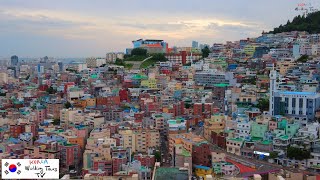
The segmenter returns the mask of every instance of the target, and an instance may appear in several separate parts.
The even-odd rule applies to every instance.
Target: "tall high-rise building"
[[[63,62],[59,61],[58,64],[59,68],[59,72],[63,72],[64,69]]]
[[[11,57],[11,66],[17,66],[19,61],[19,60],[18,56],[14,55],[12,56]]]
[[[270,115],[275,115],[274,112],[274,94],[277,90],[277,81],[276,83],[277,76],[277,72],[278,71],[274,70],[274,66],[272,70],[271,70],[269,75],[270,79],[270,86],[269,91],[270,95],[269,104],[269,111]]]
[[[192,48],[198,48],[199,46],[197,41],[192,41]]]
[[[41,57],[40,62],[45,63],[49,61],[49,60],[48,56],[46,56],[42,58]]]
[[[200,49],[204,49],[206,47],[211,47],[207,44],[200,44],[199,47]]]

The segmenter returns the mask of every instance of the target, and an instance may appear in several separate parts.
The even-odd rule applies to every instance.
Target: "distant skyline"
[[[20,57],[40,57],[44,56],[57,57],[78,57],[103,56],[108,52],[118,51],[123,53],[126,47],[132,47],[131,41],[140,38],[162,39],[168,42],[170,47],[174,45],[181,46],[191,46],[193,39],[201,44],[222,43],[226,41],[235,41],[243,38],[259,36],[263,30],[269,31],[299,14],[294,10],[298,3],[307,2],[307,0],[259,0],[255,1],[249,0],[230,0],[226,1],[214,0],[203,0],[199,1],[185,0],[163,0],[159,1],[145,0],[120,0],[116,1],[94,0],[70,0],[66,1],[58,0],[12,0],[0,2],[0,58],[16,55]]]

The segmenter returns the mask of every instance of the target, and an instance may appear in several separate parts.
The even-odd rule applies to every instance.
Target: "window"
[[[292,98],[292,107],[295,107],[296,103],[296,98]]]
[[[301,97],[299,100],[299,108],[302,108],[303,106],[303,99]]]

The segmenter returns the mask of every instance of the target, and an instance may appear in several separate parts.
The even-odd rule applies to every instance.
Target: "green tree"
[[[269,109],[269,99],[259,99],[258,101],[257,108],[258,108],[262,111],[268,111]]]
[[[269,158],[273,159],[278,157],[278,152],[271,152]]]
[[[50,94],[54,94],[58,91],[55,89],[51,86],[45,91]]]
[[[73,69],[67,68],[66,71],[73,72],[74,73],[78,73],[78,71]]]
[[[202,52],[202,57],[205,58],[209,56],[209,52],[210,54],[211,52],[208,46],[206,46],[201,50]]]
[[[134,64],[128,63],[127,62],[124,66],[124,67],[130,69],[128,70],[132,69],[133,65]]]
[[[33,143],[38,139],[36,137],[32,137]]]
[[[309,57],[308,55],[302,55],[301,57],[297,59],[297,62],[302,62],[303,63],[308,61]]]
[[[159,62],[157,61],[163,62],[167,61],[167,59],[163,53],[159,53],[151,55],[153,56],[152,59],[157,62]]]
[[[193,107],[193,104],[191,103],[185,103],[185,108],[188,109]]]
[[[135,48],[131,51],[131,55],[133,55],[146,56],[147,54],[147,50],[142,48]]]
[[[254,85],[256,85],[256,78],[254,77],[255,78],[244,79],[243,82],[246,83]]]
[[[306,150],[302,150],[299,148],[294,147],[290,146],[287,150],[287,157],[293,159],[293,158],[297,160],[302,160],[311,158],[310,157],[310,151]]]
[[[54,119],[52,123],[54,125],[60,125],[60,119]]]
[[[274,30],[269,32],[272,33],[277,33],[295,31],[306,31],[310,33],[319,33],[320,31],[319,25],[320,23],[320,11],[312,13],[311,13],[306,16],[300,16],[300,15],[293,18],[293,19],[290,23],[289,19],[285,25],[281,25],[278,27],[274,28]]]
[[[117,58],[115,62],[116,65],[120,66],[124,66],[125,64],[123,60]]]
[[[157,162],[161,162],[161,153],[159,151],[155,151],[154,155]]]
[[[70,102],[68,101],[64,104],[64,108],[68,109],[72,106]]]

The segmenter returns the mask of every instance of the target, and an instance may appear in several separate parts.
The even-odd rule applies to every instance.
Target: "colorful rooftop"
[[[198,165],[195,165],[194,168],[199,169],[210,170],[210,167]]]
[[[264,145],[269,145],[273,143],[271,142],[273,141],[265,140],[260,143]]]
[[[178,169],[180,168],[163,167],[159,167],[161,168],[156,169],[155,176],[155,180],[188,180],[188,171],[182,171]]]
[[[134,74],[136,75],[132,76],[132,79],[139,80],[144,79],[148,79],[148,77],[144,75],[138,74]]]
[[[231,138],[229,140],[238,142],[242,142],[245,141],[241,138]]]
[[[316,92],[299,92],[287,91],[283,91],[285,92],[280,92],[281,94],[288,95],[316,95]]]
[[[215,84],[212,86],[219,87],[228,87],[229,85],[230,84],[222,83],[218,83],[220,84]]]

